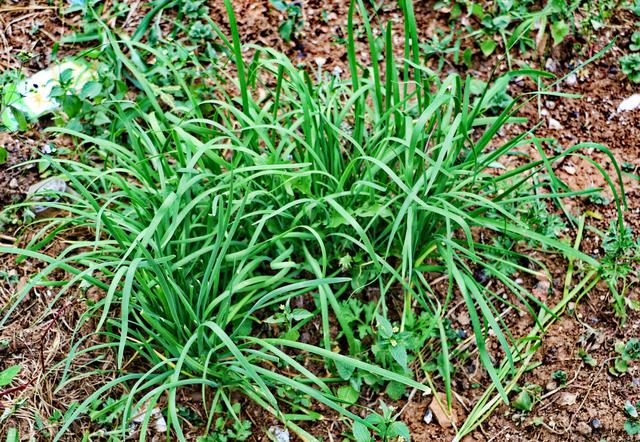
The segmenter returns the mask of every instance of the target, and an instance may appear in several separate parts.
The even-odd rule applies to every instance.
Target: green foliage
[[[280,0],[270,0],[271,4],[278,10],[282,12],[285,16],[278,29],[280,35],[284,41],[290,41],[295,38],[295,34],[304,24],[303,20],[302,7],[300,2],[295,0],[294,1]]]
[[[633,436],[640,434],[640,418],[639,420],[640,401],[634,405],[629,401],[626,401],[624,405],[624,411],[627,418],[624,424],[624,428],[628,435]]]
[[[7,368],[0,372],[0,387],[4,387],[12,383],[15,377],[19,374],[22,369],[21,365],[14,365]]]
[[[383,401],[380,401],[380,406],[381,414],[372,412],[365,419],[365,423],[355,422],[352,426],[352,434],[356,442],[370,442],[376,440],[381,440],[384,442],[398,441],[399,442],[411,442],[410,433],[406,424],[400,421],[395,420],[395,408],[386,405]],[[375,435],[379,436],[379,439],[372,437],[371,429]]]
[[[561,370],[557,370],[552,373],[552,380],[556,382],[562,386],[566,384],[567,382],[567,375],[565,371]]]
[[[85,399],[65,419],[55,440],[60,440],[77,417],[88,414],[94,422],[113,427],[112,438],[125,438],[132,418],[147,410],[140,430],[145,433],[153,406],[162,398],[172,438],[187,440],[181,425],[186,411],[177,403],[181,390],[201,387],[207,422],[229,439],[243,437],[249,429],[235,417],[231,396],[240,392],[298,433],[297,419],[319,419],[312,407],[319,403],[352,421],[354,438],[409,439],[408,429],[385,404],[364,419],[349,409],[365,384],[398,400],[409,386],[425,392],[410,366],[439,372],[449,399],[454,360],[465,355],[455,348],[460,338],[446,318],[456,295],[462,298],[480,361],[504,402],[509,400],[503,384],[515,370],[521,355],[512,350],[517,343],[498,312],[507,307],[537,316],[549,308],[513,279],[514,272],[536,276],[546,271],[530,250],[550,251],[595,272],[603,270],[600,262],[561,241],[560,219],[553,218],[547,204],[561,208],[561,198],[592,193],[567,189],[557,178],[551,165],[586,148],[599,150],[618,166],[607,148],[588,143],[528,162],[499,174],[500,159],[537,140],[532,130],[510,139],[497,136],[520,104],[534,96],[512,98],[507,91],[510,77],[530,75],[535,81],[550,75],[533,70],[513,71],[485,85],[452,73],[442,79],[424,65],[411,3],[404,2],[406,58],[395,60],[390,25],[382,38],[375,38],[364,2],[353,2],[348,21],[347,42],[350,79],[321,72],[316,82],[278,51],[255,46],[252,60],[246,60],[229,0],[230,42],[212,22],[194,21],[205,5],[199,1],[181,2],[176,27],[185,33],[182,42],[170,43],[152,28],[153,8],[139,26],[151,44],[141,43],[141,33],[125,39],[115,35],[94,15],[86,38],[102,41],[101,51],[87,52],[98,60],[99,80],[75,95],[57,91],[64,108],[50,132],[72,136],[83,149],[77,161],[59,154],[35,160],[63,178],[70,188],[54,200],[17,204],[26,211],[35,204],[65,212],[63,218],[46,214],[31,221],[39,230],[22,249],[0,246],[0,252],[45,262],[39,271],[3,309],[0,326],[10,319],[34,286],[57,286],[53,309],[69,291],[94,287],[103,293],[78,323],[78,337],[64,364],[91,351],[114,350],[117,377]],[[386,63],[383,77],[379,65],[358,66],[354,14],[359,13],[371,59]],[[60,234],[91,231],[89,238],[73,235],[57,258],[42,253]],[[317,359],[346,383],[337,386],[307,367],[308,360]],[[496,356],[485,347],[489,333],[499,342],[507,371],[496,370]],[[302,13],[288,10],[294,3],[275,2],[293,21],[283,37],[294,37]],[[103,343],[81,350],[89,323]],[[610,181],[621,231],[624,198]],[[486,19],[487,25],[506,32],[510,20],[500,16]],[[448,287],[443,294],[426,275],[439,275]],[[317,336],[301,338],[309,322],[319,325]],[[507,294],[496,295],[484,279],[492,278]],[[128,394],[116,400],[109,396],[117,388],[125,388]],[[498,7],[510,12],[519,6],[506,0]],[[54,272],[69,275],[64,284],[51,278]],[[528,404],[535,401],[535,389],[527,386]],[[59,389],[72,381],[66,372]],[[239,98],[229,93],[229,84],[240,92]],[[530,408],[523,397],[520,409]]]
[[[221,442],[244,441],[248,439],[253,433],[251,429],[252,425],[251,421],[239,419],[238,417],[240,413],[240,405],[236,403],[232,407],[232,418],[228,419],[223,416],[216,418],[213,427],[209,430],[208,435],[197,438],[197,442]]]
[[[632,34],[631,38],[631,42],[629,46],[630,51],[640,51],[640,31],[637,31]]]
[[[617,342],[615,346],[615,350],[619,355],[614,359],[613,364],[609,366],[609,373],[615,376],[621,376],[627,372],[630,362],[640,359],[640,340],[634,337],[625,343],[621,342]]]
[[[520,411],[527,412],[531,412],[534,406],[540,399],[540,394],[542,389],[539,385],[533,384],[528,384],[523,387],[519,387],[516,389],[517,395],[511,403],[512,408]]]
[[[624,56],[619,59],[620,64],[622,72],[626,74],[631,81],[635,83],[640,83],[640,53],[632,53]]]

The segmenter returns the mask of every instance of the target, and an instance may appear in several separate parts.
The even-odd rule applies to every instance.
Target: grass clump
[[[154,404],[166,400],[169,428],[179,440],[186,440],[178,410],[178,391],[200,387],[208,419],[202,432],[213,431],[217,410],[233,410],[231,392],[240,391],[299,434],[314,440],[297,423],[313,416],[308,397],[353,420],[359,432],[386,429],[348,409],[365,384],[386,386],[388,394],[401,397],[406,386],[428,391],[416,378],[413,368],[437,372],[450,400],[456,337],[444,321],[455,297],[462,300],[469,315],[480,358],[502,399],[509,402],[504,384],[522,356],[499,312],[506,304],[534,315],[550,309],[512,279],[515,271],[540,276],[545,268],[527,252],[545,249],[599,269],[599,262],[557,237],[557,224],[526,216],[546,202],[559,205],[563,198],[600,190],[572,191],[553,174],[552,161],[579,152],[579,145],[549,159],[531,131],[505,141],[497,136],[524,97],[514,99],[496,117],[493,102],[511,76],[549,77],[534,70],[513,71],[478,94],[472,94],[471,79],[452,74],[442,80],[422,65],[411,2],[402,2],[405,18],[405,60],[394,59],[390,25],[385,28],[383,46],[376,44],[364,4],[351,3],[348,38],[349,80],[322,72],[316,82],[281,53],[252,45],[252,60],[246,62],[229,2],[231,40],[215,29],[235,63],[235,70],[223,65],[210,78],[212,99],[203,100],[162,52],[130,39],[118,40],[106,27],[101,31],[107,45],[103,59],[139,89],[135,100],[112,99],[102,103],[111,130],[97,137],[66,127],[48,129],[78,139],[88,163],[59,158],[46,159],[69,188],[62,199],[37,202],[65,212],[65,217],[38,218],[33,224],[41,229],[24,249],[0,249],[46,262],[45,268],[23,288],[1,322],[9,321],[21,298],[35,285],[61,286],[54,303],[76,287],[94,286],[105,292],[83,319],[97,318],[95,332],[104,336],[104,344],[79,350],[86,337],[79,335],[65,365],[80,354],[110,348],[115,352],[119,376],[77,407],[56,438],[99,397],[118,384],[129,391],[115,434],[124,437],[133,416],[147,410],[139,430],[144,436]],[[361,14],[372,60],[384,59],[383,65],[359,66],[355,46],[353,15]],[[541,159],[525,162],[506,172],[495,173],[501,159],[530,142],[539,147]],[[92,238],[74,241],[55,259],[40,252],[55,238],[73,230],[89,232]],[[178,105],[159,94],[150,60],[163,67],[162,81],[172,83],[185,99]],[[300,331],[312,321],[320,322],[318,342],[302,342]],[[334,376],[324,378],[308,368],[309,357],[324,362]],[[500,296],[477,275],[484,274],[506,289],[510,297]],[[485,343],[491,333],[503,353],[490,355]],[[66,271],[70,279],[62,286],[51,277],[56,270]],[[354,331],[352,319],[365,309],[369,318]],[[447,287],[442,294],[428,276],[440,274]],[[379,295],[368,305],[358,297],[374,289]],[[496,370],[495,359],[504,356],[509,371]],[[621,201],[614,185],[610,185],[621,213]],[[287,329],[282,337],[274,325]],[[349,391],[338,381],[349,381]],[[228,92],[236,86],[240,96]]]

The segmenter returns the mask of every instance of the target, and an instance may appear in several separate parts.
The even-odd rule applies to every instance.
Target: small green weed
[[[302,5],[300,1],[296,0],[289,1],[287,0],[270,0],[271,4],[278,10],[282,12],[285,16],[278,29],[280,35],[284,41],[290,41],[294,38],[296,34],[304,24],[302,10]]]
[[[543,388],[538,385],[534,384],[527,384],[523,387],[519,387],[515,389],[517,395],[511,403],[511,407],[519,411],[526,412],[531,412],[536,403],[540,400],[540,396]]]
[[[621,376],[627,372],[630,363],[639,359],[640,359],[640,340],[634,337],[625,343],[621,342],[615,343],[615,350],[619,355],[614,359],[613,363],[609,368],[609,373],[615,376]]]
[[[561,386],[564,386],[567,382],[567,375],[565,371],[563,370],[557,370],[552,373],[552,380],[556,382]]]
[[[364,419],[369,426],[359,422],[354,422],[352,429],[353,438],[358,442],[370,442],[376,440],[381,440],[384,442],[398,441],[399,442],[410,442],[410,433],[409,429],[405,423],[395,419],[395,409],[387,405],[382,401],[380,401],[380,414],[372,412]],[[376,436],[377,435],[380,439],[373,437],[370,430],[371,428]]]
[[[622,72],[627,75],[630,80],[635,83],[640,83],[640,53],[632,53],[624,56],[619,59]]]
[[[624,411],[627,418],[624,424],[624,429],[628,435],[633,436],[640,434],[640,417],[639,413],[640,407],[640,401],[634,405],[630,401],[626,401],[624,405]]]

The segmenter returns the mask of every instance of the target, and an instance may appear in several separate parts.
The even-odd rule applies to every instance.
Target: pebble
[[[556,107],[556,103],[554,101],[548,100],[545,103],[545,105],[547,108],[552,110],[553,109]]]
[[[600,420],[598,418],[594,418],[591,422],[591,425],[593,429],[600,429],[602,425]]]
[[[269,428],[269,432],[272,436],[275,441],[276,442],[289,442],[290,440],[290,435],[288,429],[277,426],[273,426]]]
[[[592,431],[592,429],[588,424],[584,422],[581,422],[576,425],[576,431],[581,434],[585,436],[591,435]]]
[[[555,72],[558,70],[558,66],[557,62],[553,59],[552,58],[548,58],[545,63],[545,69],[550,72]]]
[[[14,178],[10,180],[9,185],[10,188],[16,188],[18,187],[18,183],[17,179]]]
[[[433,411],[432,413],[431,409],[427,409],[427,410],[423,418],[423,420],[426,424],[430,424],[433,420]]]
[[[560,396],[559,403],[560,405],[565,406],[570,406],[576,403],[577,397],[575,394],[567,392],[563,392]]]
[[[577,83],[577,77],[575,73],[571,73],[565,80],[565,83],[569,86],[575,86]]]
[[[547,280],[539,280],[534,287],[532,291],[532,294],[538,298],[542,298],[547,296],[549,292],[550,288],[550,282]]]
[[[622,101],[617,108],[617,112],[630,111],[640,108],[640,94],[633,94],[627,98]]]
[[[566,164],[563,168],[565,172],[571,175],[575,175],[576,171],[576,167],[571,164]]]
[[[555,119],[550,117],[548,120],[548,128],[552,130],[559,130],[563,129],[563,127],[561,123],[559,121]]]

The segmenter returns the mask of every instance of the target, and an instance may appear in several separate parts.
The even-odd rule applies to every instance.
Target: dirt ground
[[[624,430],[623,402],[640,400],[640,370],[632,364],[627,374],[616,378],[607,371],[615,354],[614,343],[640,336],[640,313],[630,310],[626,323],[621,327],[611,308],[611,296],[606,287],[600,284],[549,329],[533,361],[539,364],[526,373],[520,382],[541,385],[543,398],[529,414],[518,413],[504,404],[465,441],[630,441]],[[640,170],[640,110],[616,113],[619,102],[640,89],[626,80],[618,67],[618,57],[627,51],[634,18],[621,13],[615,16],[609,25],[601,29],[588,51],[595,53],[617,36],[618,40],[608,53],[579,72],[574,81],[563,81],[557,91],[583,94],[581,99],[546,98],[521,110],[531,124],[543,121],[536,135],[555,139],[563,148],[586,141],[606,145],[620,163],[629,163],[628,170],[637,175]],[[47,301],[56,294],[36,287],[24,302],[18,319],[0,331],[0,369],[18,363],[26,367],[21,379],[24,387],[1,398],[3,408],[9,404],[22,404],[21,412],[12,418],[28,433],[37,429],[31,417],[36,409],[41,416],[81,398],[95,387],[86,379],[66,386],[62,392],[56,390],[62,375],[56,365],[70,349],[71,333],[82,311],[82,294],[75,294],[56,311],[47,311]],[[255,43],[278,48],[300,63],[312,64],[324,58],[327,69],[346,68],[346,54],[337,40],[346,33],[347,2],[340,0],[311,0],[304,2],[304,25],[295,40],[286,44],[276,32],[282,16],[265,0],[238,0],[234,2],[243,43]],[[45,0],[0,0],[0,69],[19,68],[30,74],[50,64],[52,43],[78,26],[77,16],[60,16],[58,7]],[[38,180],[38,170],[28,167],[8,168],[35,156],[46,140],[37,129],[23,134],[0,134],[0,144],[8,148],[10,162],[0,167],[0,206],[23,198],[29,186]],[[411,428],[414,441],[452,441],[455,431],[424,420],[431,398],[417,395],[408,403],[396,404],[405,407],[402,418]],[[473,360],[455,375],[457,424],[461,423],[478,396],[487,380]],[[38,267],[28,260],[17,266],[13,258],[0,255],[0,271],[8,276],[0,279],[0,303],[6,303]],[[572,158],[556,165],[558,175],[574,189],[603,185],[603,181],[585,159]],[[536,67],[554,67],[560,76],[586,57],[572,53],[570,41],[542,57],[534,55],[527,61]],[[600,205],[584,200],[568,204],[571,212],[589,213],[588,225],[603,231],[615,214],[614,204]],[[415,1],[419,30],[427,37],[445,24],[445,17],[433,10],[433,1]],[[640,229],[640,185],[635,178],[625,176],[625,192],[628,199],[627,221],[637,233]],[[547,260],[553,276],[547,302],[559,299],[566,263]],[[340,422],[326,420],[312,426],[314,435],[337,440],[343,427]],[[598,257],[604,254],[598,236],[587,230],[581,250]],[[498,60],[479,57],[468,74],[484,79]],[[254,423],[254,430],[276,424],[259,409],[242,407]],[[378,13],[380,20],[392,19],[395,28],[401,26],[401,12],[392,5],[385,5]],[[614,164],[596,149],[584,149],[584,153],[601,164],[612,177]],[[212,18],[224,25],[226,20],[222,1],[212,0],[209,5]],[[108,355],[88,355],[77,369],[80,374],[82,363],[100,364],[106,370],[111,364]],[[524,332],[533,325],[529,317],[509,317],[514,330]],[[133,27],[146,9],[143,3],[134,1],[136,8],[126,27]],[[563,389],[552,381],[552,372],[565,371],[568,381]],[[18,226],[0,233],[1,244],[10,244]],[[584,349],[597,361],[593,367],[584,364],[577,351]],[[530,84],[513,82],[511,94],[529,89]],[[449,62],[444,70],[465,72],[464,68]],[[463,314],[455,317],[459,328],[468,328]],[[523,129],[523,125],[505,129],[504,137]],[[0,438],[8,426],[0,418]],[[629,295],[638,300],[637,283]],[[536,281],[525,280],[523,284],[534,288]],[[268,440],[257,433],[254,440]],[[66,47],[62,50],[72,52],[78,48]],[[55,429],[55,422],[44,423]],[[550,142],[544,146],[552,153]],[[536,156],[533,149],[525,153]],[[56,254],[55,248],[46,252]]]

